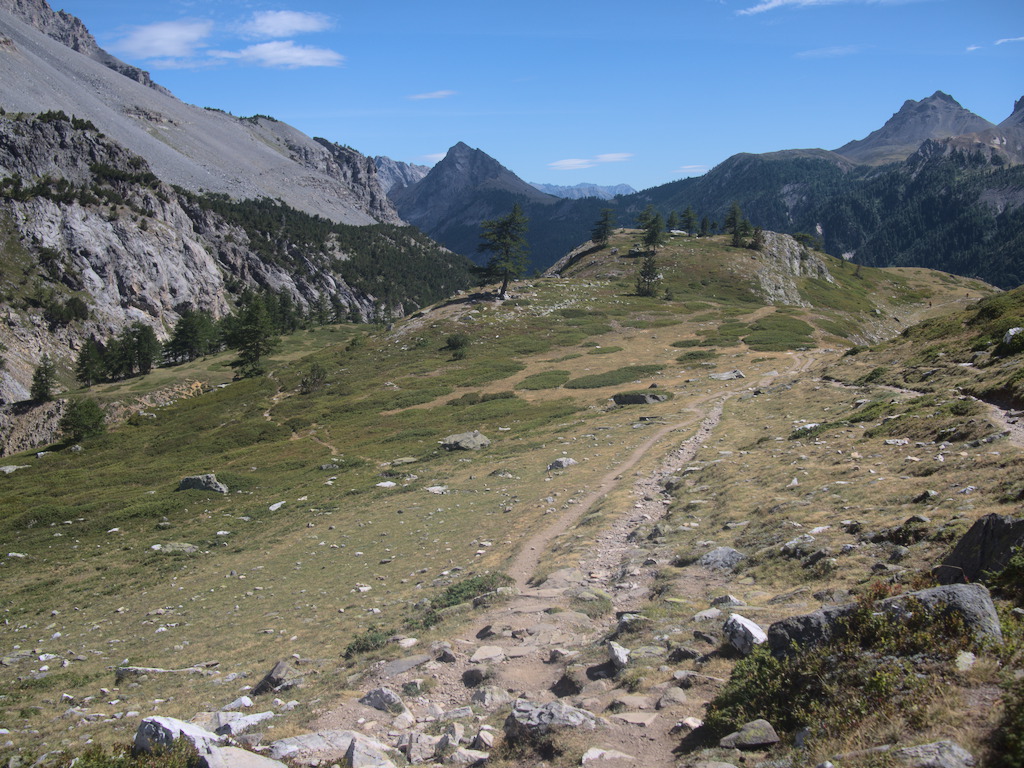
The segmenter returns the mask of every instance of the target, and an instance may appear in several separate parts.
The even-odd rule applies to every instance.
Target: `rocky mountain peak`
[[[110,54],[100,47],[81,19],[64,11],[54,11],[45,0],[0,0],[0,10],[5,10],[60,43],[135,81],[169,95],[167,90],[153,82],[148,72],[124,62]]]
[[[999,125],[1000,128],[1010,128],[1008,127],[1024,128],[1024,97],[1014,102],[1014,109],[1010,116]]]
[[[951,96],[941,91],[937,91],[922,101],[907,100],[898,111],[880,128],[861,140],[853,141],[836,150],[838,154],[859,163],[874,165],[907,159],[927,139],[944,139],[982,131],[994,127],[992,123],[965,109]]]

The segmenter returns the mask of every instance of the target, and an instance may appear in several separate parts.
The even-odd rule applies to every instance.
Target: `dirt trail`
[[[474,690],[467,687],[466,674],[486,674],[485,684],[537,702],[551,701],[564,683],[569,661],[552,662],[552,653],[593,657],[614,628],[615,613],[594,621],[578,611],[580,590],[597,589],[610,595],[615,612],[640,610],[648,601],[659,563],[665,563],[665,552],[656,558],[631,537],[638,525],[657,522],[664,514],[668,497],[663,493],[665,477],[682,471],[712,434],[721,419],[725,402],[750,388],[709,392],[688,402],[688,418],[661,426],[606,474],[580,503],[526,540],[507,567],[521,593],[510,601],[474,611],[472,619],[448,639],[455,658],[449,663],[434,661],[398,672],[383,662],[367,672],[357,685],[364,691],[381,684],[399,690],[402,684],[416,678],[431,677],[433,689],[422,699],[407,701],[414,711],[447,711],[468,704]],[[703,705],[711,691],[683,694],[668,680],[653,685],[643,696],[630,696],[610,680],[591,675],[596,666],[588,669],[581,688],[564,700],[606,717],[607,723],[587,745],[618,750],[635,757],[635,762],[607,762],[611,765],[642,765],[648,768],[669,768],[677,763],[673,752],[681,739],[672,728],[684,717],[702,717]],[[629,483],[634,501],[593,536],[591,548],[577,567],[554,572],[540,585],[527,584],[554,542],[623,483]],[[361,728],[360,707],[344,705],[318,719],[316,728]],[[813,353],[796,353],[786,371],[766,375],[752,385],[762,387],[807,371],[821,356]],[[676,433],[692,429],[690,436],[665,453],[654,470],[631,474],[636,467]],[[717,587],[721,577],[710,573],[695,590]],[[495,652],[497,656],[483,661],[478,654]],[[678,697],[666,704],[661,695]]]

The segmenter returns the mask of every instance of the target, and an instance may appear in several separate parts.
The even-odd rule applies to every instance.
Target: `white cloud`
[[[597,164],[595,160],[587,159],[578,159],[577,158],[560,160],[549,163],[549,167],[556,170],[579,170],[593,167]]]
[[[674,170],[673,173],[688,175],[701,175],[709,170],[708,166],[700,165],[684,165]]]
[[[1014,38],[1006,38],[998,40],[994,43],[997,45],[1001,45],[1005,43],[1014,42],[1024,42],[1024,37],[1018,37]]]
[[[112,47],[118,52],[129,57],[141,59],[183,59],[193,56],[196,50],[213,31],[213,22],[198,20],[179,20],[181,21],[160,22],[144,26],[134,27]]]
[[[835,46],[798,52],[795,56],[798,58],[835,58],[847,56],[855,54],[860,51],[860,47],[855,45],[849,45],[847,46]]]
[[[623,162],[634,156],[630,153],[607,153],[598,155],[593,158],[572,158],[555,161],[547,165],[554,170],[580,170],[594,167],[599,164],[615,162]]]
[[[297,45],[291,40],[281,40],[253,45],[236,52],[228,51],[211,51],[212,55],[224,59],[235,60],[267,67],[274,67],[290,69],[304,67],[331,67],[343,65],[345,59],[341,54],[328,49]]]
[[[420,100],[441,99],[450,97],[456,95],[456,92],[451,90],[441,90],[437,91],[412,95],[406,97],[411,100]]]
[[[435,164],[444,158],[447,154],[445,151],[440,153],[436,153],[430,154],[425,155],[420,158],[422,161],[431,165]]]
[[[783,7],[793,6],[798,7],[805,7],[829,5],[844,4],[854,2],[865,4],[899,4],[912,1],[913,0],[762,0],[755,5],[745,9],[737,10],[738,15],[753,15]]]
[[[969,45],[966,49],[967,52],[971,52],[982,48],[982,46],[976,45]]]
[[[263,11],[255,13],[251,19],[242,25],[242,31],[246,36],[261,38],[286,38],[297,34],[317,32],[328,29],[332,24],[330,18],[323,14],[283,10],[281,11]]]

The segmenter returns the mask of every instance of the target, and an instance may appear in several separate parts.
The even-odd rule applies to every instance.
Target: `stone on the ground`
[[[662,694],[656,704],[656,708],[660,710],[684,704],[689,700],[686,694],[682,689],[675,686],[669,686]]]
[[[1001,642],[1002,636],[999,619],[987,588],[979,584],[952,584],[896,596],[877,602],[876,607],[897,617],[907,611],[919,606],[932,615],[948,612],[959,615],[968,629],[977,639]],[[772,624],[768,631],[768,642],[773,654],[780,657],[788,654],[794,641],[799,647],[830,642],[840,631],[840,620],[857,609],[855,603],[821,609],[806,615],[791,617]]]
[[[455,434],[450,435],[439,441],[441,446],[449,451],[460,450],[478,450],[490,445],[490,440],[478,431],[473,429],[473,431]]]
[[[892,753],[898,760],[912,768],[968,768],[975,763],[974,757],[965,749],[954,742],[947,740],[943,740],[933,743],[896,749]]]
[[[609,641],[607,645],[608,659],[618,671],[626,667],[629,661],[630,651],[621,645],[613,641]]]
[[[1024,520],[992,513],[979,518],[955,546],[953,550],[932,573],[941,584],[972,583],[985,580],[986,576],[997,573],[1005,567],[1014,549],[1024,544]]]
[[[263,722],[273,718],[275,714],[272,710],[248,715],[243,715],[237,712],[221,712],[216,714],[219,721],[216,733],[220,735],[236,736]]]
[[[228,746],[226,747],[213,747],[207,754],[201,755],[206,768],[288,768],[284,763],[237,747]]]
[[[344,757],[345,763],[349,768],[397,768],[394,762],[390,760],[383,744],[360,734],[356,734],[351,741]]]
[[[184,739],[194,746],[202,755],[211,748],[223,744],[223,737],[193,724],[169,717],[151,716],[143,719],[136,732],[133,743],[135,752],[149,754],[153,752],[171,748],[177,739]]]
[[[370,691],[359,699],[359,703],[381,711],[396,714],[403,712],[407,709],[406,705],[399,695],[389,688],[385,687],[380,687]]]
[[[629,761],[633,761],[637,758],[616,750],[607,750],[594,747],[587,750],[581,758],[581,765],[587,765],[588,763],[614,760]]]
[[[483,765],[489,758],[490,753],[463,747],[459,747],[445,758],[444,762],[449,765],[470,766],[476,766]]]
[[[751,620],[746,618],[739,614],[732,613],[723,626],[725,636],[729,643],[740,653],[745,656],[753,652],[755,646],[768,641],[768,636],[760,626]]]
[[[491,711],[498,709],[512,702],[512,696],[504,689],[494,686],[484,686],[476,690],[471,697],[472,702],[480,705],[484,710]]]
[[[178,490],[196,490],[214,492],[223,494],[227,494],[229,491],[228,487],[222,482],[218,481],[215,474],[208,474],[186,476],[180,480]]]
[[[705,568],[713,570],[719,570],[732,571],[746,556],[740,552],[730,547],[718,547],[708,552],[697,560],[697,564]]]
[[[559,457],[549,464],[547,468],[550,471],[564,469],[577,464],[577,461],[568,457]]]
[[[471,748],[487,752],[494,748],[495,741],[495,734],[493,730],[489,730],[481,729],[475,736],[471,745]]]
[[[412,732],[404,736],[400,746],[410,764],[418,764],[433,761],[437,748],[439,737],[417,732]]]
[[[488,662],[497,663],[505,660],[505,650],[499,646],[486,645],[478,647],[469,660],[473,663],[481,663]]]
[[[560,701],[553,701],[539,706],[525,699],[517,699],[504,724],[505,737],[513,744],[531,741],[549,734],[567,729],[593,731],[602,721],[590,711],[570,706]]]
[[[762,718],[743,724],[740,730],[724,737],[719,741],[719,746],[724,748],[757,749],[769,746],[779,742],[780,738],[770,723]]]
[[[296,675],[288,661],[282,660],[276,664],[272,669],[251,691],[252,695],[259,695],[271,692],[286,690],[294,685]]]
[[[255,702],[248,696],[243,695],[221,708],[222,711],[231,711],[241,709],[251,708]]]
[[[347,730],[337,730],[306,734],[285,738],[272,743],[268,752],[270,758],[278,760],[286,759],[291,763],[298,765],[318,765],[322,762],[329,765],[333,762],[340,762],[344,757],[353,739],[360,734]]]
[[[734,369],[730,371],[710,374],[708,378],[721,381],[725,381],[745,378],[745,375],[739,369]]]

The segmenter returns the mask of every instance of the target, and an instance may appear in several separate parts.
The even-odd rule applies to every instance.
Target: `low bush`
[[[620,385],[631,381],[649,376],[657,372],[662,367],[655,365],[639,365],[635,366],[627,366],[602,373],[582,376],[568,381],[563,386],[568,389],[586,389]]]
[[[524,378],[517,386],[517,388],[527,390],[536,390],[551,389],[559,387],[566,383],[569,379],[571,375],[569,371],[561,370],[550,370],[530,375]]]

